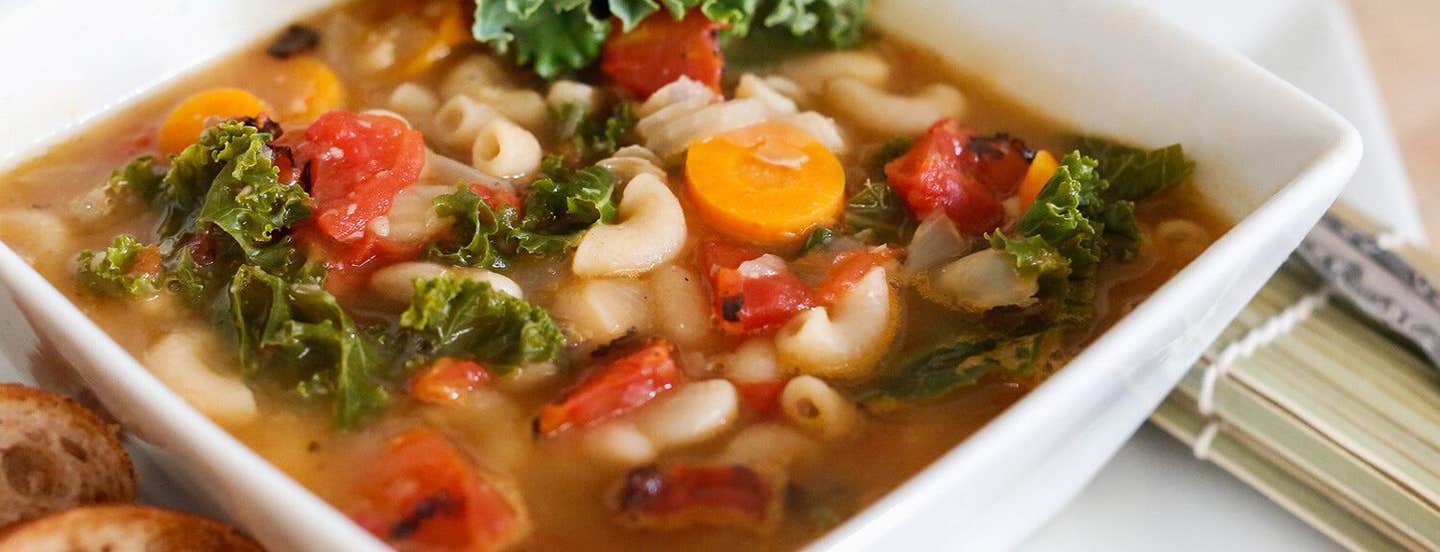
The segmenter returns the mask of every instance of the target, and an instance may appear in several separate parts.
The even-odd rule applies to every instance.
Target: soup
[[[1227,224],[1202,200],[1179,145],[1150,150],[1088,138],[1035,116],[894,38],[863,31],[865,2],[832,2],[799,11],[694,9],[594,12],[541,3],[529,14],[485,1],[475,14],[459,2],[356,3],[331,11],[169,87],[1,178],[0,236],[188,402],[383,540],[406,550],[617,548],[709,550],[797,548],[858,512],[1015,402],[1204,249]]]

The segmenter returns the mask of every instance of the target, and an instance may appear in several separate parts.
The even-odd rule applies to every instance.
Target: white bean
[[[757,382],[778,381],[787,375],[783,366],[778,362],[774,340],[768,337],[762,336],[747,339],[732,351],[717,356],[711,359],[713,369],[733,381],[744,383]]]
[[[632,466],[652,462],[659,454],[650,437],[643,433],[630,420],[614,420],[586,430],[581,437],[581,448],[590,455],[618,465]]]
[[[738,416],[738,394],[733,384],[723,379],[712,379],[684,384],[654,400],[635,413],[634,422],[638,430],[648,437],[658,451],[695,444],[713,438],[731,427]]]
[[[646,287],[639,281],[628,279],[586,279],[571,284],[558,291],[550,313],[562,322],[573,336],[590,348],[598,347],[621,337],[633,331],[641,333],[648,331],[651,320]]]
[[[218,357],[212,334],[202,328],[169,333],[145,351],[145,364],[155,376],[174,392],[208,417],[220,424],[229,426],[246,423],[256,418],[257,410],[253,393],[238,376],[219,373],[209,360]]]
[[[72,241],[70,229],[60,217],[44,211],[25,209],[14,209],[0,212],[0,238],[25,260],[33,265],[52,262],[61,256],[69,254],[72,249]]]
[[[656,325],[662,335],[682,346],[695,346],[710,336],[710,309],[705,293],[698,276],[684,268],[671,264],[655,270],[649,276],[650,301],[653,307]]]

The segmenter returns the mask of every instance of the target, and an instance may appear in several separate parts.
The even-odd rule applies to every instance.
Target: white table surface
[[[1218,467],[1193,458],[1186,446],[1148,423],[1066,510],[1024,544],[1024,550],[1083,550],[1252,551],[1340,549],[1337,545]],[[1359,41],[1344,3],[1330,0],[1153,0],[1149,3],[1171,18],[1214,41],[1237,48],[1267,68],[1330,105],[1354,123],[1365,139],[1366,156],[1342,200],[1391,224],[1396,231],[1417,240],[1424,239],[1421,218]]]

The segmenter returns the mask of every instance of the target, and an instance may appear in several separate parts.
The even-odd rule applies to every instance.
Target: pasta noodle
[[[441,142],[455,149],[464,150],[471,148],[482,129],[502,116],[499,112],[487,105],[465,95],[459,95],[449,98],[436,112],[433,119],[433,127],[440,136]]]
[[[599,92],[592,86],[575,81],[561,80],[555,82],[551,85],[546,97],[546,101],[550,109],[558,111],[568,105],[574,105],[586,112],[592,112],[596,106]]]
[[[922,133],[938,120],[947,117],[960,117],[966,108],[964,97],[955,87],[944,84],[931,84],[910,97],[889,93],[871,84],[852,78],[839,78],[829,82],[825,89],[826,104],[841,118],[874,132],[886,135],[910,135]]]
[[[430,118],[439,107],[439,100],[435,92],[424,86],[411,82],[406,82],[397,86],[391,93],[388,99],[388,107],[412,120],[425,120]]]
[[[675,259],[686,241],[687,229],[684,213],[677,198],[661,180],[650,174],[642,174],[632,179],[625,189],[619,205],[619,219],[617,223],[596,225],[586,232],[575,251],[572,262],[572,270],[577,276],[585,277],[637,276]]]
[[[450,186],[417,184],[405,188],[396,194],[386,215],[375,220],[385,220],[385,231],[376,233],[393,241],[414,244],[426,242],[448,230],[452,221],[447,217],[442,217],[434,209],[434,199],[438,196],[454,192],[455,188]],[[375,230],[373,222],[370,229]]]
[[[541,164],[544,153],[538,139],[529,131],[505,119],[497,119],[492,121],[477,134],[472,149],[472,165],[483,172],[506,180],[519,180],[528,178],[537,172]]]
[[[429,262],[416,261],[393,264],[377,271],[370,277],[369,288],[380,296],[396,303],[404,304],[409,302],[414,292],[414,282],[419,279],[428,279],[448,275],[488,283],[497,291],[519,298],[523,298],[523,293],[519,285],[509,278],[491,271],[477,268],[448,266]]]
[[[796,115],[796,104],[767,86],[761,79],[746,74],[743,79],[747,96],[727,101],[699,82],[683,77],[655,92],[636,112],[641,117],[635,128],[647,147],[665,160],[674,160],[692,144],[731,130],[773,120],[783,120]],[[812,134],[819,133],[816,138],[833,150],[843,147],[843,141],[835,139],[841,134],[832,121],[818,113],[798,120],[803,130]]]
[[[779,66],[778,73],[786,77],[799,87],[812,93],[818,93],[824,90],[831,81],[838,78],[850,78],[875,87],[885,86],[890,80],[891,66],[876,53],[867,51],[842,51],[815,54],[787,61]]]
[[[822,380],[808,375],[801,375],[790,380],[785,386],[780,397],[781,409],[792,423],[826,440],[834,440],[848,435],[853,432],[860,417],[857,407]]]
[[[658,166],[663,163],[652,151],[640,146],[627,146],[618,150],[610,157],[600,161],[596,164],[609,170],[614,174],[617,181],[627,182],[642,174],[648,174],[663,180],[667,178],[667,174]]]
[[[776,348],[782,363],[798,368],[801,372],[822,377],[853,379],[868,376],[894,336],[897,306],[891,292],[884,268],[877,267],[870,270],[831,307],[815,307],[801,313],[780,329],[775,338]]]
[[[446,75],[441,82],[439,89],[440,97],[447,99],[485,87],[496,86],[510,86],[512,83],[502,64],[492,56],[475,54],[468,57],[455,65]]]

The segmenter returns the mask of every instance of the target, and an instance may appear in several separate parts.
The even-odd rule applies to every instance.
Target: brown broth
[[[486,472],[509,474],[523,496],[535,529],[516,549],[643,549],[666,550],[794,549],[809,541],[882,496],[1020,399],[1039,380],[987,381],[940,402],[864,421],[853,438],[827,446],[821,459],[795,466],[789,475],[795,487],[785,521],[774,534],[758,536],[729,530],[699,529],[663,534],[622,529],[612,523],[605,496],[627,468],[588,460],[572,438],[534,440],[529,423],[538,408],[576,378],[573,373],[531,390],[513,393],[501,404],[485,391],[456,406],[439,407],[398,400],[382,421],[350,434],[332,431],[326,409],[302,405],[273,390],[257,394],[261,414],[255,422],[226,429],[342,511],[356,500],[354,491],[386,437],[419,424],[435,426],[466,449]],[[286,84],[277,78],[276,62],[254,47],[180,81],[1,177],[0,212],[33,211],[66,217],[72,201],[97,187],[112,171],[140,153],[154,152],[154,134],[165,113],[184,96],[215,85],[249,88],[272,105],[284,105]],[[47,253],[6,225],[0,237],[18,248],[44,275],[138,359],[159,338],[178,329],[208,327],[199,315],[157,299],[139,307],[82,294],[72,279],[70,260],[78,250],[103,248],[117,232],[153,237],[154,215],[138,214],[121,222],[89,228],[72,223],[62,254]],[[942,78],[955,81],[966,93],[970,108],[964,124],[982,132],[1005,131],[1024,138],[1033,146],[1057,150],[1073,133],[1034,116],[921,53],[882,39],[877,49],[900,70],[897,88],[907,89]],[[1070,335],[1073,352],[1131,309],[1208,246],[1159,247],[1149,238],[1139,257],[1127,263],[1107,263],[1099,277],[1099,317],[1091,330]],[[1163,221],[1181,218],[1198,224],[1212,241],[1230,226],[1204,199],[1195,182],[1186,182],[1140,204],[1139,218],[1148,238]],[[907,292],[904,301],[909,310],[890,362],[918,346],[959,328],[957,318]],[[342,59],[329,59],[347,84],[348,109],[383,105],[386,92],[400,81],[383,77],[363,78]],[[723,440],[664,454],[663,459],[702,458],[719,450]],[[527,297],[545,304],[557,282],[527,284]],[[855,133],[857,152],[865,152],[888,137]],[[451,61],[412,79],[433,85]],[[859,153],[845,159],[848,174],[862,170]],[[727,349],[735,341],[716,338],[703,352]],[[709,231],[692,219],[691,234],[702,237]]]

